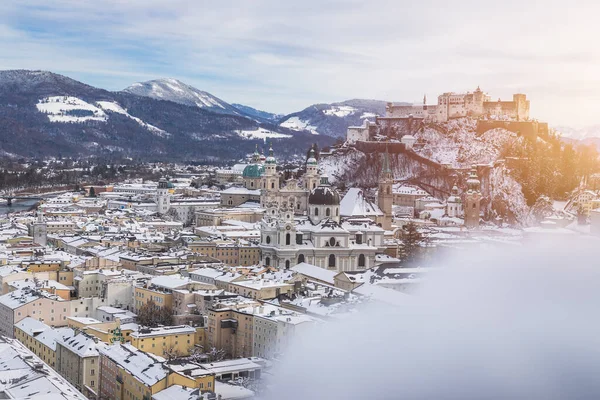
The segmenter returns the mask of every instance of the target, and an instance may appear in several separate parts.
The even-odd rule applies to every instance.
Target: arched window
[[[364,254],[360,254],[358,258],[358,267],[362,267],[364,268],[366,263],[365,256]]]
[[[254,187],[254,182],[251,182],[251,187]]]
[[[296,236],[296,244],[300,244],[299,245],[303,244],[303,235],[297,233]]]
[[[327,208],[326,211],[326,216],[329,217],[331,213],[330,208]]]
[[[266,238],[266,243],[269,244],[271,243],[271,238],[272,237],[268,236]]]
[[[305,261],[305,256],[302,254],[301,253],[298,257],[298,263],[304,263]]]
[[[286,260],[285,263],[285,269],[289,269],[290,267],[290,260]]]
[[[331,237],[329,240],[329,245],[332,247],[334,247],[336,243],[336,241],[334,237]]]
[[[275,184],[273,181],[271,184],[271,189],[274,189],[275,185]]]
[[[318,209],[316,206],[314,210],[314,215],[317,216],[318,216]]]
[[[270,266],[270,257],[266,257],[265,260],[265,264],[266,266]]]
[[[291,243],[291,237],[290,233],[287,233],[286,236],[285,241],[286,245],[290,245]]]
[[[316,183],[313,183],[313,187],[311,188],[315,189],[316,187]]]
[[[339,216],[339,210],[340,209],[336,208],[336,217]]]
[[[363,236],[362,233],[358,233],[357,235],[356,233],[356,244],[362,244],[363,241],[362,240]]]
[[[335,255],[331,254],[330,253],[328,260],[328,266],[330,267],[334,267],[336,266],[336,262]]]

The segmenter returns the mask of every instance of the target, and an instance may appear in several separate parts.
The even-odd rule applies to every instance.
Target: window
[[[269,244],[271,243],[271,238],[272,237],[268,236],[266,238],[266,243]]]
[[[298,257],[298,263],[302,263],[305,262],[305,256],[302,254],[301,253]]]
[[[362,242],[362,235],[363,234],[360,233],[356,234],[356,244],[362,244],[363,240]]]
[[[265,264],[266,266],[270,266],[270,257],[266,257],[265,260]]]
[[[290,268],[290,260],[286,260],[285,264],[285,268],[288,269]]]
[[[358,258],[358,267],[362,267],[364,268],[366,263],[365,256],[364,254],[360,254]]]
[[[271,184],[271,189],[274,189],[275,185],[275,184],[273,181]]]
[[[291,236],[288,232],[286,235],[286,240],[285,238],[286,245],[290,245],[291,243]]]
[[[95,381],[93,380],[90,381],[90,386],[94,387],[95,385]]]
[[[318,216],[318,209],[316,206],[314,210],[314,215],[317,216]]]
[[[329,240],[329,245],[332,247],[334,247],[336,243],[336,241],[334,237],[331,237]]]
[[[326,215],[328,218],[331,214],[330,208],[327,208],[326,211]]]
[[[335,267],[336,265],[335,255],[331,254],[330,256],[329,254],[328,265],[330,267]]]
[[[297,244],[301,245],[303,242],[303,235],[301,234],[296,234],[296,244]]]

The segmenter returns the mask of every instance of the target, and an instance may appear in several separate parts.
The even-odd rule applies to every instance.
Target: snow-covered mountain
[[[583,141],[587,139],[600,138],[600,125],[594,125],[578,129],[570,127],[564,126],[558,126],[553,128],[564,137],[575,140],[579,140]]]
[[[218,160],[238,159],[253,150],[257,144],[262,146],[267,138],[275,144],[278,154],[282,157],[304,154],[309,145],[317,141],[320,146],[330,145],[334,140],[326,137],[315,138],[309,133],[289,130],[272,123],[263,123],[249,116],[213,112],[201,107],[184,105],[171,101],[160,101],[148,96],[139,96],[125,91],[112,92],[90,86],[61,75],[45,71],[10,70],[0,72],[0,154],[10,154],[20,157],[111,155],[131,156],[156,159],[161,158],[193,160],[207,158]]]
[[[170,78],[165,78],[142,82],[134,83],[122,91],[140,96],[153,98],[159,100],[166,100],[185,105],[198,107],[207,110],[219,113],[237,115],[243,115],[239,110],[226,102],[207,92],[198,89],[176,79]]]
[[[299,131],[308,131],[316,135],[325,135],[335,137],[345,137],[348,126],[358,126],[363,124],[365,120],[369,120],[374,121],[375,117],[385,115],[386,101],[354,99],[337,103],[325,104],[316,104],[306,108],[302,111],[290,114],[284,117],[279,121],[279,125],[286,128]]]
[[[284,115],[272,113],[256,109],[252,107],[240,104],[234,103],[231,105],[244,114],[259,121],[266,122],[274,123],[280,120]]]

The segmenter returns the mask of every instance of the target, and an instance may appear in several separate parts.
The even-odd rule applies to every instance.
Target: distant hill
[[[153,98],[159,100],[166,100],[181,104],[200,108],[218,113],[237,115],[242,115],[239,110],[226,102],[207,92],[195,88],[176,79],[168,78],[164,78],[143,82],[134,83],[122,91],[140,96]]]
[[[232,106],[234,107],[245,115],[263,122],[269,122],[274,123],[281,119],[284,116],[280,114],[276,114],[264,111],[258,110],[252,107],[234,103]]]
[[[324,135],[339,138],[345,138],[348,126],[361,126],[365,120],[374,121],[376,116],[384,116],[387,102],[379,100],[370,100],[354,99],[341,102],[328,104],[316,104],[306,108],[301,111],[287,115],[278,122],[280,126],[294,130],[300,131],[305,130],[317,135]]]
[[[0,155],[19,157],[80,156],[98,155],[135,157],[144,159],[191,160],[207,159],[216,160],[227,160],[238,159],[253,150],[257,144],[263,148],[265,139],[272,141],[278,155],[285,157],[305,153],[308,146],[316,141],[322,146],[333,142],[324,138],[315,138],[312,134],[282,128],[274,124],[262,123],[242,115],[212,112],[205,107],[184,105],[176,102],[132,94],[128,91],[112,92],[90,86],[61,75],[44,71],[11,70],[0,72]],[[238,114],[238,110],[225,103],[213,106],[225,111],[229,106]]]

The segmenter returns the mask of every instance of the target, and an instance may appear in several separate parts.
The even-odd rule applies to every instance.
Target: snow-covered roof
[[[291,268],[291,270],[301,274],[310,278],[313,278],[318,280],[329,284],[334,285],[334,277],[338,272],[327,270],[311,264],[305,263],[301,263]]]
[[[52,400],[85,400],[86,398],[57,373],[45,364],[22,344],[15,339],[0,337],[0,377],[0,398],[25,400],[29,399]]]
[[[146,385],[151,386],[163,379],[167,377],[167,371],[163,366],[164,358],[148,353],[141,351],[129,344],[120,344],[119,343],[109,346],[103,346],[99,348],[100,353],[110,359]]]
[[[340,212],[341,216],[349,217],[358,216],[379,216],[383,215],[379,207],[374,203],[366,199],[362,190],[358,188],[350,188],[340,203]]]

